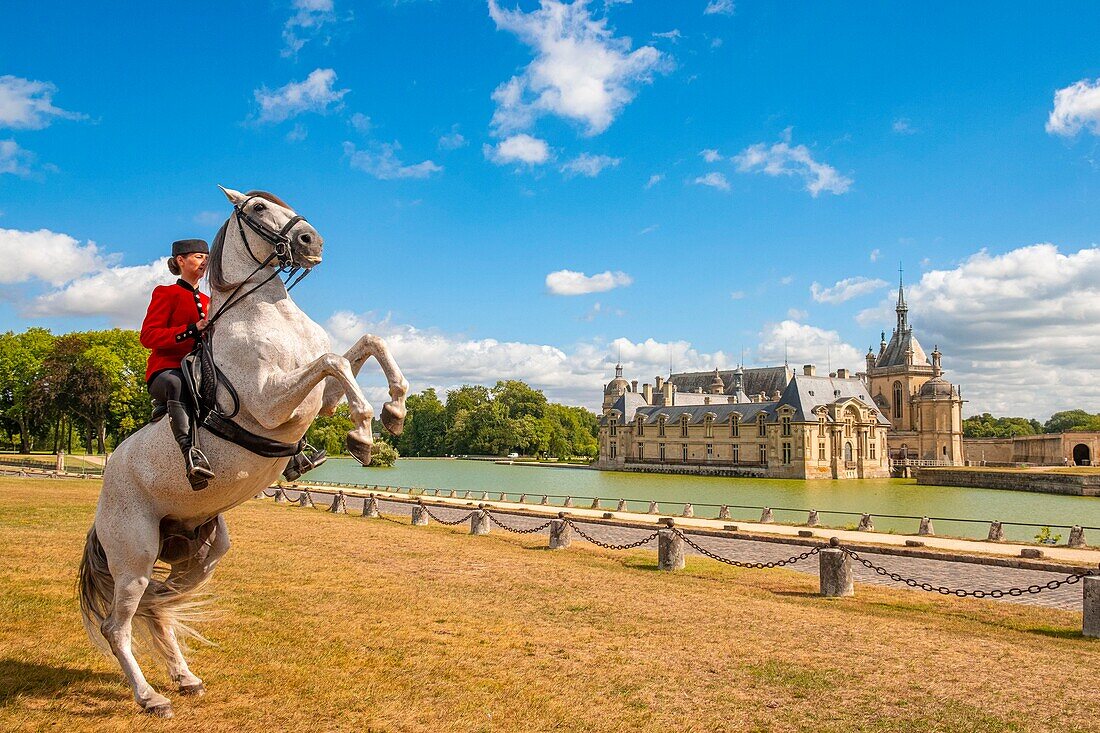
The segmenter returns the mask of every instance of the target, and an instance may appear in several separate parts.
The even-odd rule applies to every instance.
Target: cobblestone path
[[[918,581],[946,587],[988,591],[997,588],[1026,587],[1064,578],[1065,574],[949,561],[876,554],[863,551],[861,555],[887,570]],[[730,559],[746,562],[765,562],[783,559],[803,553],[808,548],[800,545],[723,538],[697,535],[692,539],[710,551]],[[1078,583],[1035,594],[1028,593],[1017,597],[1005,596],[1001,601],[1079,611],[1082,603],[1082,584]],[[586,523],[582,518],[572,518],[575,523],[583,526],[584,532],[601,541],[613,544],[623,544],[635,541],[652,532],[648,530]],[[904,584],[893,581],[853,561],[853,572],[856,582],[907,588]],[[378,498],[380,513],[396,516],[411,516],[412,505]],[[499,513],[497,518],[511,526],[522,529],[541,524],[548,518],[535,518]],[[474,507],[455,508],[432,506],[431,511],[442,519],[453,520],[468,514]],[[794,571],[817,576],[818,564],[816,557],[787,567]],[[346,501],[349,511],[362,512],[364,500],[349,495]],[[332,502],[331,494],[312,492],[311,496],[318,507]],[[652,540],[646,547],[656,551],[656,540]],[[687,554],[698,555],[691,547],[684,547]],[[297,498],[298,494],[292,489],[287,491],[290,497]],[[493,526],[491,531],[504,533],[500,528]]]

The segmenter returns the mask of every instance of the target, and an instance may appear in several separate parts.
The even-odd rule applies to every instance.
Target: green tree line
[[[1044,424],[1037,420],[1018,417],[993,417],[989,412],[967,418],[963,422],[963,436],[969,438],[1000,438],[1072,431],[1100,431],[1100,413],[1092,414],[1080,409],[1055,412]]]

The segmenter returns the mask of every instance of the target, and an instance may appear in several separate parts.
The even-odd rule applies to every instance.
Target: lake
[[[731,518],[754,522],[760,518],[760,509],[739,509],[732,505],[773,507],[776,522],[804,523],[808,509],[819,509],[823,525],[837,526],[854,525],[859,516],[831,515],[825,512],[871,513],[877,530],[916,534],[917,519],[890,519],[880,515],[931,516],[937,534],[985,539],[989,520],[1043,525],[1100,527],[1100,498],[1056,495],[969,488],[918,486],[913,479],[882,479],[827,481],[721,478],[613,472],[582,469],[504,465],[481,461],[437,459],[399,459],[393,468],[364,468],[352,459],[333,458],[307,475],[313,480],[356,484],[444,489],[510,494],[513,501],[525,492],[532,503],[544,495],[573,496],[578,507],[589,507],[592,497],[602,497],[602,506],[612,509],[619,498],[631,500],[627,507],[633,511],[646,511],[648,501],[657,500],[663,514],[680,514],[686,501],[694,504],[697,517],[717,516],[717,509],[700,505],[730,505]],[[1033,540],[1037,528],[1005,526],[1006,539]],[[1100,544],[1100,530],[1085,531],[1090,544]],[[939,518],[984,520],[981,524],[944,521]],[[1069,530],[1055,529],[1065,542]],[[563,499],[551,501],[560,505]]]

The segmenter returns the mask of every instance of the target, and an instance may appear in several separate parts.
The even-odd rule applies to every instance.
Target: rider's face
[[[179,264],[182,278],[190,282],[200,280],[206,270],[208,255],[205,253],[189,253],[191,254],[177,256],[177,263]]]

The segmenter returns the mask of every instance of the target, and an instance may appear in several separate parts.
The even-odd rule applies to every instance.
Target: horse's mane
[[[228,218],[220,228],[214,238],[211,247],[207,272],[209,283],[212,288],[221,291],[231,290],[235,285],[226,281],[223,274],[222,255],[225,235],[229,222]],[[269,192],[257,190],[253,190],[243,194],[247,197],[256,197],[265,199],[277,205],[293,211],[291,207],[280,198]]]

